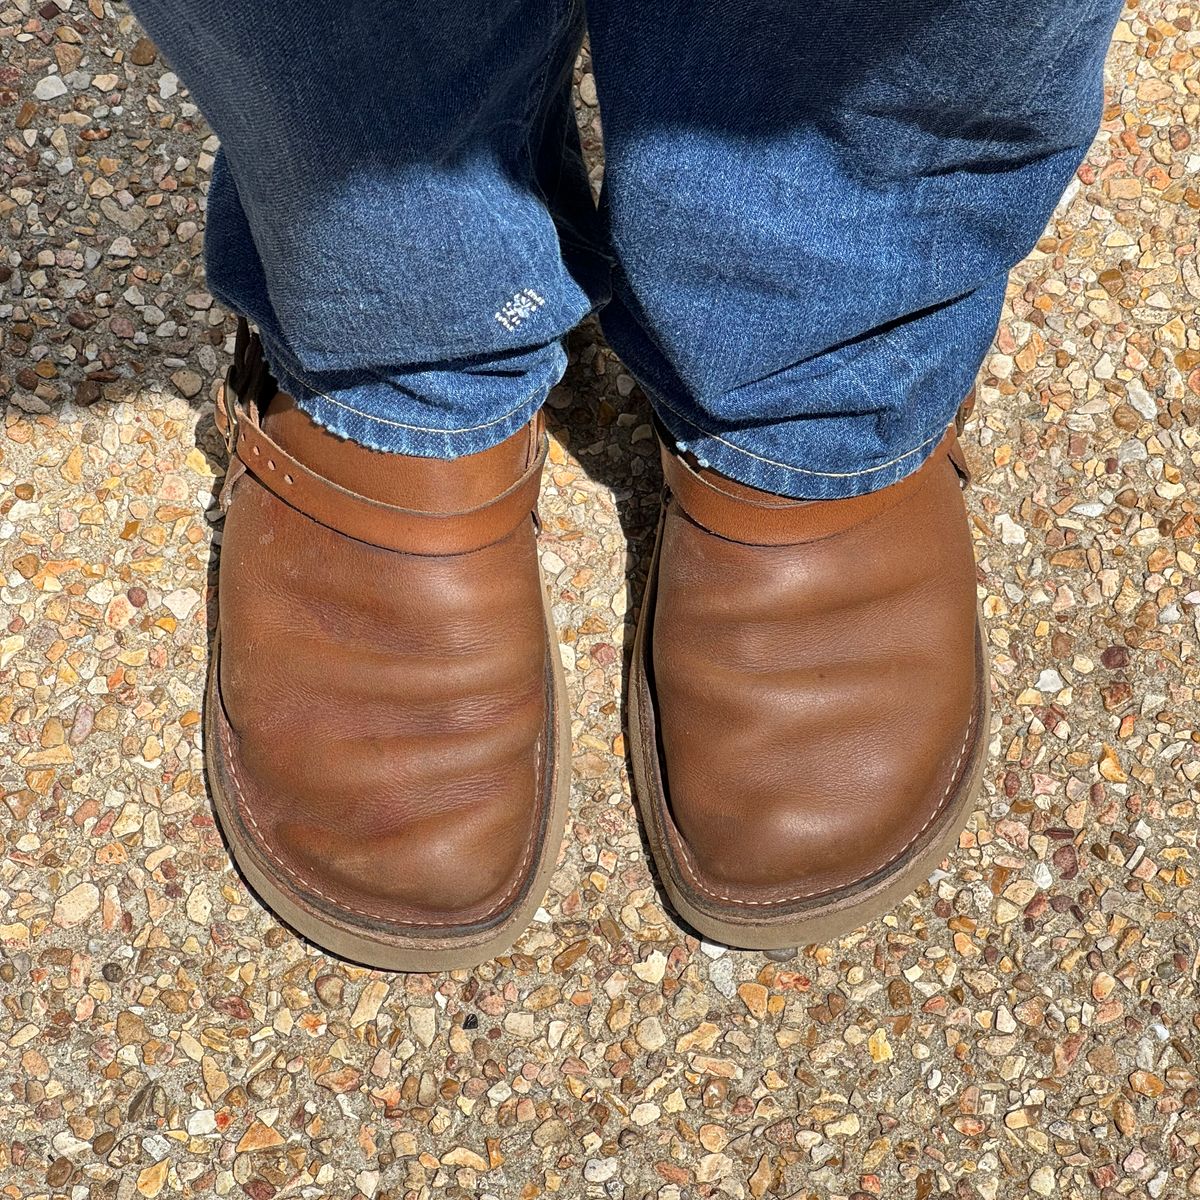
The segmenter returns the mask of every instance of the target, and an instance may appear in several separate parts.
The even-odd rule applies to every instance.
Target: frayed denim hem
[[[396,390],[385,381],[366,381],[328,391],[319,390],[289,366],[289,357],[273,344],[270,335],[260,330],[266,358],[281,391],[293,396],[298,407],[326,430],[370,449],[411,456],[450,460],[489,449],[517,432],[535,416],[563,370],[552,371],[527,393],[516,406],[494,418],[465,428],[443,429],[406,422],[381,414],[396,407]],[[561,364],[565,370],[565,353]]]
[[[726,436],[709,433],[659,399],[655,404],[656,413],[678,450],[692,454],[700,464],[738,482],[772,494],[800,500],[826,500],[851,498],[880,490],[914,473],[930,458],[949,426],[947,422],[910,449],[877,466],[842,472],[822,472],[778,463],[738,446]]]

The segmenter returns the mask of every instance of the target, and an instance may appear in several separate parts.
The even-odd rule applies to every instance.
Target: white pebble
[[[57,75],[49,75],[38,82],[34,90],[34,94],[37,99],[46,101],[58,98],[66,94],[68,89],[62,78]]]

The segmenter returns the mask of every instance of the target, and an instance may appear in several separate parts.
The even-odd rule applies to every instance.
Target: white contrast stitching
[[[489,421],[471,426],[446,429],[409,424],[366,412],[313,387],[302,374],[290,368],[285,371],[276,370],[276,374],[287,377],[281,378],[280,383],[300,383],[307,393],[366,420],[391,427],[429,434],[454,435],[470,433],[489,428],[505,421],[536,400],[537,392],[531,393],[505,413]],[[386,383],[386,379],[372,370],[371,375],[377,382]]]
[[[535,392],[504,414],[490,421],[473,426],[448,429],[415,425],[404,423],[365,412],[347,403],[304,384],[308,391],[315,396],[365,419],[389,426],[423,433],[453,435],[475,432],[502,423],[510,418],[536,398]],[[293,375],[302,384],[304,381]]]
[[[945,431],[933,435],[915,447],[882,464],[856,471],[844,472],[827,472],[797,467],[768,458],[738,446],[722,436],[711,431],[686,416],[660,397],[656,397],[656,402],[666,408],[687,425],[734,451],[767,465],[800,474],[830,478],[851,478],[871,474],[888,468],[921,451],[941,438]]]

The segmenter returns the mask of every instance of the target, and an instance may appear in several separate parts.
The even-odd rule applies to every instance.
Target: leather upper
[[[892,487],[854,499],[803,503],[756,491],[700,467],[663,447],[667,491],[650,647],[655,719],[668,839],[684,880],[702,899],[725,904],[787,904],[855,888],[902,858],[925,837],[956,788],[968,752],[981,732],[974,559],[961,489],[965,467],[952,429],[921,469]]]
[[[549,701],[548,643],[532,512],[546,439],[536,421],[491,450],[450,462],[379,453],[330,434],[313,423],[286,394],[273,395],[260,418],[253,402],[227,414],[238,461],[226,486],[220,581],[219,744],[240,818],[260,859],[305,904],[372,926],[437,928],[485,923],[506,912],[528,881],[546,814]]]

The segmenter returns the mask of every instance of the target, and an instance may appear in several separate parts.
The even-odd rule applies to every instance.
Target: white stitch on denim
[[[289,372],[290,377],[303,385],[311,396],[319,398],[365,419],[389,426],[421,433],[451,435],[470,433],[489,428],[507,420],[536,399],[535,392],[504,414],[490,421],[473,426],[448,429],[415,425],[405,423],[367,413],[314,388],[293,372]]]
[[[281,384],[291,382],[300,383],[310,397],[318,398],[367,420],[388,426],[425,434],[455,435],[475,432],[486,429],[510,419],[523,408],[536,400],[537,393],[531,393],[521,402],[497,418],[477,425],[450,429],[413,425],[370,414],[313,387],[300,372],[292,369],[279,370],[263,342],[263,349],[269,365]],[[380,383],[387,383],[386,379],[374,372],[370,372]]]
[[[940,440],[942,433],[935,434],[913,448],[882,464],[852,472],[826,472],[793,466],[767,458],[738,446],[685,416],[669,403],[659,397],[657,402],[670,411],[682,421],[705,436],[736,452],[767,465],[796,473],[831,478],[850,478],[874,473],[891,467]]]
[[[517,292],[493,315],[506,331],[515,331],[545,304],[544,298],[530,287]]]

